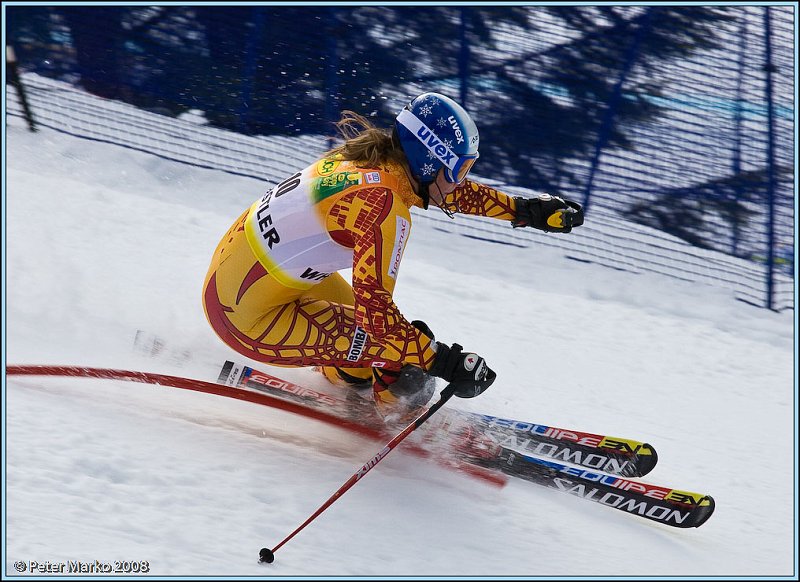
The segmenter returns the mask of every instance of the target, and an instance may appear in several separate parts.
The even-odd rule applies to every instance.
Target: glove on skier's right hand
[[[454,395],[461,398],[471,398],[479,395],[484,391],[494,382],[496,375],[486,364],[485,359],[473,353],[463,353],[460,345],[455,343],[449,347],[437,341],[436,354],[432,368],[427,372],[431,375],[439,377],[449,382],[454,391]]]
[[[584,224],[584,216],[582,207],[579,203],[542,193],[539,197],[529,199],[515,196],[516,206],[516,218],[511,222],[514,228],[527,226],[548,232],[570,233],[572,228]]]

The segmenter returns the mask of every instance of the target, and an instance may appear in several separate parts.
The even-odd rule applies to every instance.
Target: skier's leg
[[[247,357],[274,365],[295,366],[336,366],[360,378],[370,378],[369,366],[374,362],[392,368],[400,356],[396,352],[372,341],[356,324],[352,304],[352,289],[342,277],[336,274],[307,291],[286,287],[269,275],[250,250],[243,228],[245,215],[241,216],[223,238],[216,250],[204,284],[203,302],[207,317],[213,329],[226,344]]]
[[[315,301],[319,300],[349,307],[343,311],[342,317],[347,320],[348,327],[352,318],[353,329],[355,329],[355,321],[352,307],[355,302],[352,286],[338,273],[334,273],[304,294],[301,301]],[[316,368],[333,384],[340,385],[369,386],[372,382],[372,372],[370,367],[330,366],[320,366]],[[354,338],[354,342],[361,340]]]

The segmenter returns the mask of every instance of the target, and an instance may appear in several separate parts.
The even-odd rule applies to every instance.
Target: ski
[[[653,446],[644,442],[521,421],[482,414],[457,411],[448,411],[450,417],[459,416],[469,425],[474,426],[478,433],[491,435],[497,443],[511,449],[542,457],[546,457],[627,477],[641,477],[653,470],[659,458]]]
[[[629,480],[625,477],[640,476],[654,467],[657,457],[654,448],[647,443],[443,408],[420,432],[416,445],[450,457],[452,462],[462,461],[592,501],[640,517],[678,528],[697,528],[707,521],[714,511],[715,505],[712,496]],[[248,388],[296,400],[312,408],[323,408],[350,420],[377,427],[382,424],[369,400],[357,395],[348,399],[339,398],[300,386],[244,365],[226,361],[217,382],[231,386]]]
[[[461,442],[460,446],[471,446],[481,448],[493,448],[497,445],[522,452],[626,477],[641,477],[652,470],[658,458],[654,448],[649,444],[633,440],[607,436],[451,409],[447,408],[440,411],[420,434],[420,438],[432,441],[435,433],[445,433]],[[247,388],[278,396],[355,421],[374,426],[383,426],[370,400],[347,390],[344,397],[339,398],[301,386],[242,364],[226,361],[221,370],[217,382],[229,386]],[[491,442],[482,442],[487,437]]]
[[[226,360],[217,379],[217,383],[232,388],[257,391],[293,403],[316,413],[312,417],[329,422],[331,418],[338,420],[334,423],[341,428],[372,438],[386,438],[387,428],[371,401],[348,390],[346,398],[337,398],[254,369],[248,366]],[[434,461],[442,466],[500,486],[507,482],[507,477],[495,469],[483,467],[466,456],[459,456],[438,454],[449,447],[430,443],[433,431],[418,430],[412,435],[420,438],[409,438],[405,447],[408,452]]]
[[[640,517],[674,527],[691,528],[703,525],[714,512],[715,502],[712,496],[633,481],[628,478],[644,476],[653,469],[658,459],[655,448],[644,442],[445,408],[441,410],[419,431],[415,431],[416,443],[408,443],[409,451],[434,460],[446,466],[501,484],[500,478],[517,478],[576,496]],[[346,424],[342,427],[379,437],[385,428],[367,392],[354,390],[342,391],[342,395],[332,395],[305,387],[242,364],[226,361],[219,373],[216,383],[240,389],[264,393],[313,411],[321,418],[338,419]],[[165,357],[165,343],[152,334],[138,332],[134,348],[150,357]],[[172,348],[167,355],[181,364],[189,350],[176,351]]]
[[[517,477],[622,511],[667,525],[680,528],[698,528],[711,517],[715,508],[714,499],[709,495],[690,492],[647,484],[583,468],[573,467],[547,459],[521,453],[501,446],[493,455],[485,455],[483,459],[475,459],[482,466],[499,469],[508,475]]]
[[[248,388],[280,397],[351,420],[363,420],[365,424],[376,426],[380,419],[370,401],[349,391],[344,397],[340,398],[296,384],[245,365],[226,360],[217,379],[217,383],[233,387]]]
[[[658,455],[651,445],[639,441],[474,413],[459,411],[447,408],[438,413],[427,430],[441,429],[451,432],[455,430],[477,435],[488,433],[499,444],[524,453],[598,470],[626,477],[641,477],[652,471],[658,460]],[[370,399],[357,396],[353,391],[346,391],[342,397],[335,397],[288,382],[273,375],[255,370],[248,366],[226,361],[218,379],[219,383],[260,391],[339,416],[353,422],[369,423],[375,426],[381,424]],[[158,357],[182,366],[191,356],[190,350],[173,345],[167,340],[145,330],[138,330],[134,342],[134,350],[149,357]]]

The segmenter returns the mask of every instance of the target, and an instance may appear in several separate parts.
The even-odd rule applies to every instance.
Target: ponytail
[[[406,163],[406,158],[403,151],[391,130],[378,128],[363,116],[352,111],[346,110],[342,112],[342,117],[335,125],[341,137],[345,140],[343,144],[328,151],[324,156],[325,158],[336,157],[341,160],[359,162],[367,167],[375,167],[389,162]]]

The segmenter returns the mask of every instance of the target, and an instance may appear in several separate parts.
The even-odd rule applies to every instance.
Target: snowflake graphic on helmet
[[[460,183],[465,179],[478,157],[479,140],[477,127],[468,113],[453,99],[439,93],[428,92],[417,96],[396,116],[394,129],[412,175],[422,184],[430,184],[439,173],[442,168],[444,177],[449,183]]]

